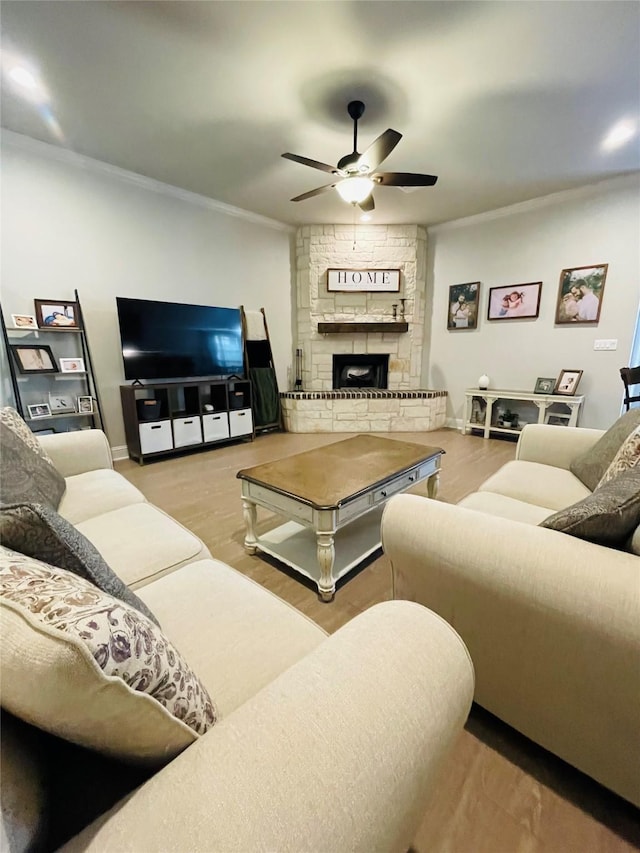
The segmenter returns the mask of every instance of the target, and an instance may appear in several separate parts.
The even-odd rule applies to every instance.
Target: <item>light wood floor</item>
[[[454,853],[618,853],[640,849],[640,820],[636,810],[560,760],[541,749],[475,705],[456,748],[443,772],[438,790],[428,806],[415,848],[420,853]],[[144,492],[145,496],[197,534],[208,546],[212,554],[279,595],[331,633],[371,605],[391,598],[391,571],[384,554],[339,584],[334,603],[320,603],[314,589],[301,578],[262,557],[246,555],[242,546],[244,531],[237,470],[338,441],[347,435],[268,433],[250,441],[140,465],[127,460],[116,464],[117,469]],[[484,439],[448,429],[427,433],[378,433],[387,437],[444,447],[439,499],[455,503],[471,491],[515,454],[515,444],[509,440]],[[268,530],[281,520],[259,508],[257,532]],[[426,495],[426,484],[420,484],[413,491]]]

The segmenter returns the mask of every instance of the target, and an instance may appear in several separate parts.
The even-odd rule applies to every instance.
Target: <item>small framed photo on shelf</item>
[[[11,319],[15,329],[31,329],[38,330],[38,325],[35,316],[24,314],[11,314]]]
[[[504,320],[528,318],[537,318],[539,313],[542,282],[536,282],[491,288],[489,292],[488,313],[487,320]]]
[[[555,324],[598,323],[604,291],[605,282],[608,268],[608,264],[564,269],[561,273],[556,310]]]
[[[72,302],[53,300],[35,299],[34,303],[38,325],[39,328],[79,328],[78,319],[78,306],[76,302]]]
[[[571,396],[575,394],[583,372],[582,370],[570,370],[566,369],[561,371],[555,386],[554,393],[564,395]]]
[[[25,374],[48,373],[55,373],[59,371],[55,361],[52,350],[49,346],[37,344],[16,344],[10,346],[14,359],[21,373]]]
[[[64,373],[85,373],[85,368],[84,359],[79,357],[75,357],[71,358],[60,358],[60,371]]]
[[[534,390],[534,393],[541,394],[548,394],[553,393],[554,388],[556,384],[556,378],[537,378]]]
[[[77,399],[77,409],[78,413],[85,414],[93,414],[94,410],[93,405],[93,398],[90,396],[79,396]]]
[[[49,404],[45,403],[38,403],[40,404],[29,405],[27,406],[28,414],[31,419],[36,419],[40,418],[51,417],[51,412]]]
[[[55,395],[49,394],[49,404],[52,414],[59,414],[75,412],[73,397],[66,395]]]
[[[448,315],[447,328],[451,330],[458,329],[477,329],[478,305],[480,289],[480,281],[449,286]]]

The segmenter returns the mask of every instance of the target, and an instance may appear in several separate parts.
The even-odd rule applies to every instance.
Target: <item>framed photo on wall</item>
[[[480,289],[480,282],[472,282],[470,283],[453,285],[449,287],[448,313],[447,326],[448,330],[463,329],[477,329],[478,308]]]
[[[599,320],[607,272],[608,264],[563,269],[561,273],[556,309],[555,324],[582,324],[591,323],[596,324]]]
[[[536,282],[491,288],[489,292],[488,315],[488,320],[504,320],[528,318],[538,318],[539,310],[542,282]]]
[[[556,394],[571,396],[575,394],[583,372],[582,370],[574,370],[564,369],[561,372],[557,380],[554,392]]]

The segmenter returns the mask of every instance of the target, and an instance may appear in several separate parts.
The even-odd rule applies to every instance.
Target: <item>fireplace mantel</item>
[[[408,322],[401,321],[374,322],[376,321],[368,322],[318,322],[318,332],[322,334],[349,333],[386,333],[390,332],[401,333],[408,331]]]

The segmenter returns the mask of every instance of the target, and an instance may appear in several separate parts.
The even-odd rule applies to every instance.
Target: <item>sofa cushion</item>
[[[576,457],[570,465],[571,472],[592,491],[596,488],[626,438],[636,427],[640,426],[640,408],[631,409],[620,417],[601,437],[592,448]]]
[[[121,508],[81,522],[76,526],[95,546],[116,574],[130,587],[136,588],[180,567],[192,561],[210,556],[208,550],[196,536],[172,518],[153,505],[146,503],[140,503]]]
[[[0,547],[0,588],[2,703],[7,710],[29,723],[78,744],[118,758],[146,764],[162,764],[174,757],[214,723],[217,714],[205,687],[157,626],[135,609],[101,591],[77,575]]]
[[[137,609],[157,624],[157,620],[150,610],[123,582],[110,568],[95,547],[79,531],[52,509],[40,504],[19,504],[2,507],[0,511],[0,542],[8,548],[56,567],[68,570],[94,583],[98,588]]]
[[[31,440],[25,441],[21,429],[15,430],[12,422],[0,418],[0,445],[2,449],[0,456],[0,494],[2,503],[37,502],[47,504],[56,510],[66,489],[64,478],[46,458],[34,448]]]
[[[53,461],[34,434],[20,415],[14,408],[8,406],[0,409],[0,422],[6,427],[10,429],[22,439],[27,446],[31,447],[37,455],[54,467]]]
[[[460,501],[457,505],[470,509],[514,521],[537,525],[552,513],[551,509],[490,492],[480,492],[470,494]]]
[[[640,522],[640,468],[635,467],[621,473],[598,488],[587,498],[551,516],[542,522],[540,526],[558,530],[599,544],[620,547],[625,547],[628,539]]]
[[[225,717],[325,640],[327,634],[306,616],[239,572],[216,560],[207,559],[190,564],[139,589],[139,594],[158,616],[164,629],[180,649],[209,690],[214,694],[221,717]]]
[[[640,463],[640,426],[631,432],[623,442],[611,463],[598,484],[598,488],[623,471],[636,466]]]
[[[66,490],[57,511],[74,525],[113,510],[133,504],[146,502],[144,495],[120,474],[111,469],[98,469],[71,476],[66,478]]]
[[[588,496],[591,492],[577,477],[565,469],[540,463],[521,460],[514,460],[506,463],[493,475],[483,482],[479,488],[480,492],[491,492],[552,510],[559,510]]]

